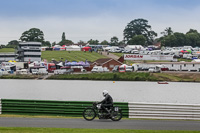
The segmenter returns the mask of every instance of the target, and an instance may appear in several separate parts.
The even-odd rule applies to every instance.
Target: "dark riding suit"
[[[107,111],[107,109],[111,109],[109,108],[113,106],[113,101],[112,97],[108,94],[107,94],[104,99],[100,102],[98,103],[102,105],[101,106],[102,109]]]

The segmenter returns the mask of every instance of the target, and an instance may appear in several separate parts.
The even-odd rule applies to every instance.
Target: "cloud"
[[[18,40],[23,32],[30,29],[31,28],[38,28],[43,31],[45,36],[45,40],[47,40],[53,42],[55,41],[58,42],[61,40],[62,33],[65,32],[66,36],[66,38],[71,40],[75,42],[77,42],[80,40],[87,41],[91,39],[97,39],[100,41],[106,40],[110,41],[110,37],[116,36],[122,39],[123,34],[123,30],[125,27],[126,23],[123,21],[119,21],[119,19],[117,18],[104,15],[101,16],[84,18],[66,18],[56,17],[28,18],[24,18],[0,19],[0,43],[4,43],[9,41],[12,40]]]
[[[44,36],[46,41],[55,42],[53,41],[59,42],[61,39],[62,33],[65,32],[66,38],[71,40],[76,43],[80,40],[87,41],[91,39],[96,39],[100,41],[106,40],[109,41],[111,37],[116,36],[121,40],[123,39],[123,31],[128,23],[132,20],[140,18],[143,18],[149,21],[149,23],[152,27],[152,31],[153,30],[159,34],[161,32],[167,27],[171,27],[174,32],[181,32],[186,33],[191,28],[196,29],[200,32],[200,24],[199,26],[200,18],[197,16],[200,11],[200,7],[196,5],[194,8],[186,8],[174,6],[170,4],[166,5],[162,5],[160,2],[159,5],[154,5],[155,3],[148,2],[148,4],[144,4],[144,1],[139,3],[144,5],[137,7],[138,1],[134,4],[133,8],[131,8],[131,1],[126,1],[121,6],[119,0],[113,5],[111,4],[107,7],[97,11],[88,9],[82,13],[77,9],[75,14],[69,11],[66,16],[64,13],[58,15],[54,14],[50,14],[23,16],[7,16],[5,15],[0,17],[0,44],[5,44],[12,40],[18,40],[23,32],[32,28],[39,28],[44,32]],[[89,11],[94,13],[87,14]]]

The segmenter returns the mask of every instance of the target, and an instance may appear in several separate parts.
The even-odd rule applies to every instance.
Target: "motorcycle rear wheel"
[[[118,111],[112,111],[111,114],[111,118],[110,116],[111,120],[116,121],[117,121],[121,120],[122,116],[122,111],[120,110]]]
[[[92,108],[86,108],[83,112],[83,116],[85,120],[90,121],[91,121],[96,117],[96,113],[94,109]]]

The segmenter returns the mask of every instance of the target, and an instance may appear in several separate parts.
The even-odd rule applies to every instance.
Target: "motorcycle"
[[[100,119],[110,119],[114,121],[118,121],[121,120],[122,116],[122,111],[119,107],[115,106],[110,107],[110,109],[106,111],[107,110],[104,110],[101,108],[101,104],[99,104],[95,102],[94,102],[92,107],[86,107],[88,108],[84,109],[83,114],[84,119],[90,121],[91,121],[96,117],[98,117]]]

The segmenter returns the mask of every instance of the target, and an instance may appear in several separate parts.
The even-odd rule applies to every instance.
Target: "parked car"
[[[140,69],[143,71],[148,71],[150,69],[148,67],[144,67]]]
[[[8,72],[3,69],[0,69],[0,76],[10,74]]]
[[[46,68],[41,68],[38,70],[38,74],[41,75],[48,75],[48,70],[47,72]]]
[[[28,70],[26,69],[22,69],[20,70],[16,70],[16,74],[28,74]]]
[[[38,73],[38,69],[33,69],[31,70],[33,75],[37,75]]]
[[[133,50],[129,53],[135,54],[139,54],[139,51],[137,50]]]
[[[58,70],[54,70],[54,74],[65,74],[66,70],[67,69],[56,69]]]
[[[104,67],[103,70],[103,72],[109,72],[109,69],[106,67]]]
[[[81,72],[87,72],[87,70],[83,68],[82,67]]]
[[[68,69],[63,73],[66,74],[72,74],[74,71],[74,69]]]
[[[159,73],[161,71],[160,68],[161,67],[155,66],[150,66],[148,72],[157,73]]]
[[[125,69],[126,72],[132,72],[133,71],[133,67],[131,66],[127,66]]]
[[[94,66],[92,70],[90,71],[93,73],[99,73],[103,72],[103,67],[101,66]]]
[[[114,68],[112,70],[112,72],[119,72],[119,65],[118,65],[114,66]]]

